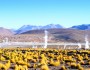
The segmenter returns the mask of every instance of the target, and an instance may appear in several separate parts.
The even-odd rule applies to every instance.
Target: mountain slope
[[[90,30],[82,30],[72,29],[66,28],[68,29],[57,29],[53,28],[55,29],[47,29],[47,30],[49,34],[50,35],[51,35],[52,38],[50,39],[54,42],[85,42],[85,41],[84,38],[85,40],[85,35],[90,35]],[[44,37],[44,30],[43,29],[41,30],[32,30],[25,32],[19,35],[37,35],[40,37]],[[42,35],[43,33],[43,36],[39,36],[40,34]],[[90,41],[90,36],[88,38]],[[51,36],[49,36],[49,37],[50,37]],[[39,35],[38,35],[38,34],[39,34]]]
[[[90,28],[90,24],[81,24],[83,25],[72,26],[71,28],[82,30],[89,30]]]
[[[37,26],[29,25],[25,25],[23,26],[17,30],[16,31],[17,34],[19,34],[23,32],[30,31],[28,30],[40,29],[41,26]]]
[[[9,36],[13,35],[13,32],[9,29],[5,29],[7,28],[0,27],[0,36]]]
[[[2,41],[5,40],[6,37],[9,38],[13,36],[14,35],[13,31],[9,30],[11,29],[5,29],[7,28],[0,27],[0,42],[4,42]]]

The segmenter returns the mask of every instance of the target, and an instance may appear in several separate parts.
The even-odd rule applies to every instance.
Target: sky
[[[74,25],[89,24],[90,24],[90,0],[0,0],[0,27],[3,27],[13,29],[11,28],[17,29],[24,25],[43,25],[41,26],[53,23],[54,24],[59,24],[65,27],[70,27]]]

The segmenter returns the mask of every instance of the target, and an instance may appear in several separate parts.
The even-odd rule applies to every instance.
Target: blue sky
[[[74,25],[86,24],[90,24],[90,0],[0,0],[0,27],[10,28],[14,28],[16,29],[24,25],[45,25],[53,23],[54,24],[60,24],[65,27],[70,27]]]

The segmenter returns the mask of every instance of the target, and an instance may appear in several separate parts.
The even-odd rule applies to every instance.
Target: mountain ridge
[[[16,34],[18,34],[31,30],[36,30],[45,29],[58,28],[64,28],[59,24],[47,24],[49,25],[41,26],[29,25],[25,25],[20,28],[17,30],[16,29]]]
[[[72,28],[80,30],[90,30],[90,24],[83,24],[81,25],[77,25],[70,27]]]
[[[34,30],[47,29],[60,28],[65,28],[65,27],[59,24],[47,24],[49,25],[41,26],[29,25],[24,25],[20,28],[16,30],[16,34],[18,34],[29,31],[30,30]],[[71,27],[68,27],[72,29],[85,30],[90,30],[90,24],[82,24],[80,25],[75,25]],[[66,27],[66,29],[67,29],[67,28]]]
[[[0,41],[1,41],[6,37],[8,37],[10,41],[14,41],[27,42],[31,42],[29,41],[36,42],[43,42],[44,41],[43,36],[44,38],[44,31],[46,30],[49,32],[48,36],[49,34],[49,42],[85,42],[85,39],[84,41],[86,33],[88,35],[90,35],[90,31],[89,26],[88,29],[86,28],[83,29],[82,26],[80,29],[74,28],[76,27],[72,28],[74,27],[68,28],[59,28],[57,27],[56,29],[55,25],[51,25],[53,24],[49,25],[49,26],[53,26],[49,29],[50,28],[45,29],[47,28],[46,27],[42,29],[37,28],[39,29],[34,29],[23,32],[18,34],[14,34],[12,30],[11,29],[7,29],[2,27],[0,29],[1,33],[0,31]],[[24,27],[27,28],[25,27],[30,26],[28,25],[23,27],[24,29]],[[88,36],[89,41],[90,40],[90,36]],[[90,25],[86,25],[88,26]]]

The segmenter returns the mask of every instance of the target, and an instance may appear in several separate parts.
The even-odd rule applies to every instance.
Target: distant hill
[[[1,27],[0,28],[0,42],[2,42],[6,37],[9,38],[13,36],[14,34],[12,30]]]
[[[78,25],[70,27],[72,28],[80,30],[90,30],[90,24],[81,24],[83,25]]]
[[[69,28],[65,29],[57,29],[53,28],[55,29],[47,29],[47,30],[50,36],[51,34],[52,38],[51,40],[54,42],[85,42],[84,38],[85,40],[85,35],[90,35],[90,30],[78,30]],[[19,35],[32,35],[43,34],[44,36],[44,30],[43,29],[41,30],[32,30],[25,32]],[[88,38],[90,41],[90,36]],[[40,37],[42,37],[41,35]]]
[[[9,36],[13,35],[13,31],[9,30],[11,29],[5,29],[7,28],[0,27],[0,36]]]
[[[20,28],[17,30],[16,29],[16,34],[18,34],[31,30],[36,30],[45,29],[58,28],[63,28],[61,25],[57,24],[48,24],[50,25],[42,26],[37,26],[29,25],[25,25]]]

